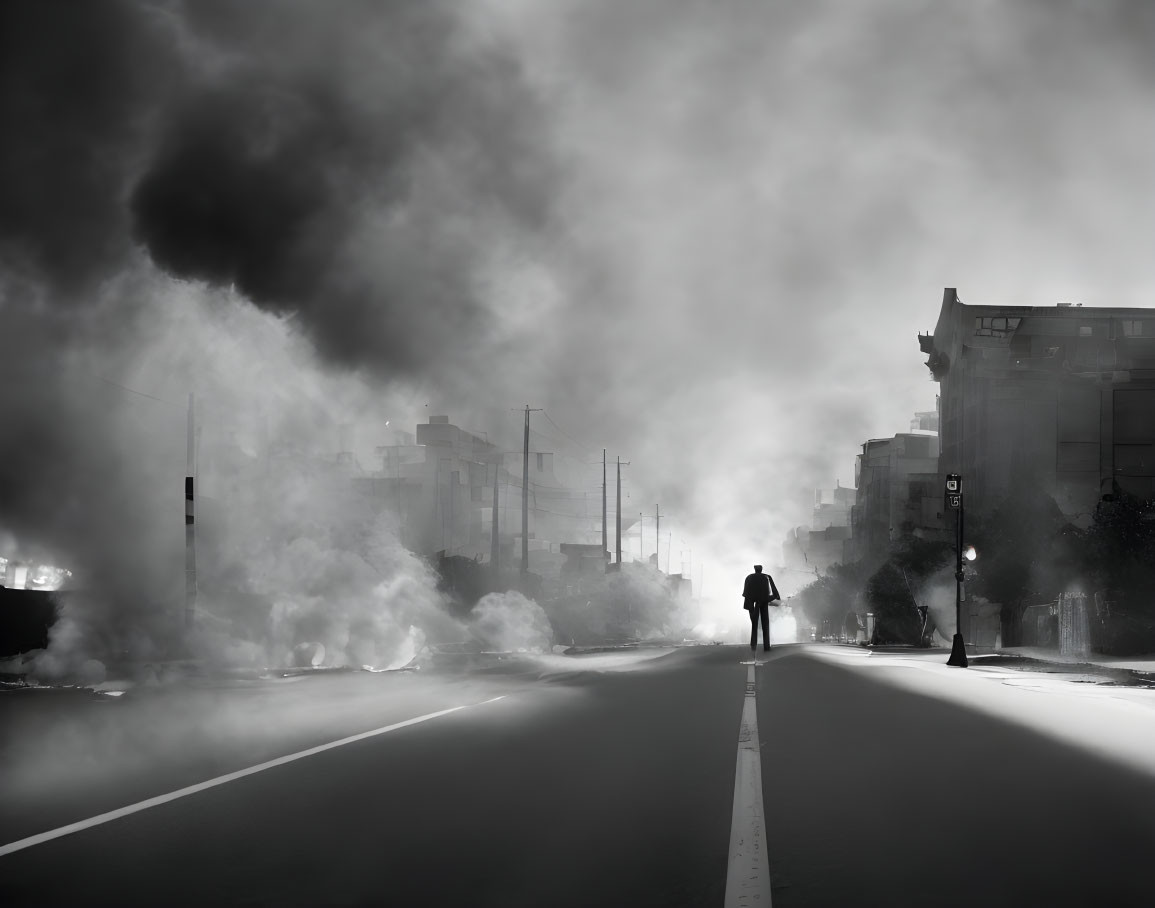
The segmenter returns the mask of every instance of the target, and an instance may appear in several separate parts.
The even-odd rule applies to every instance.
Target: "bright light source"
[[[972,546],[968,545],[963,549],[963,557],[968,561],[974,561],[978,558],[976,549]]]

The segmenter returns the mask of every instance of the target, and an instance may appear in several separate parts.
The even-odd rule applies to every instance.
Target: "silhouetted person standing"
[[[769,651],[768,609],[771,601],[780,601],[780,596],[771,576],[762,572],[762,565],[754,565],[754,572],[746,577],[743,592],[744,608],[750,611],[751,627],[750,643],[752,652],[756,650],[758,625],[761,620],[763,645],[764,651]]]

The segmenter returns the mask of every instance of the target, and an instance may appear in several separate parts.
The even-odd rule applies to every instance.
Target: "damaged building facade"
[[[946,288],[934,334],[918,336],[932,376],[941,385],[941,477],[950,471],[963,475],[968,507],[991,508],[1017,483],[1035,483],[1050,495],[1073,524],[1086,526],[1100,497],[1120,489],[1144,499],[1155,497],[1155,311],[1146,309],[972,305],[963,304],[954,288]]]

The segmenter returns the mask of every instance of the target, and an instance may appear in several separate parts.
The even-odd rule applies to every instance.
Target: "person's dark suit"
[[[746,577],[743,590],[744,608],[750,611],[751,625],[751,635],[750,644],[752,650],[756,649],[758,625],[761,620],[764,651],[769,650],[768,609],[771,601],[780,601],[780,596],[771,576],[762,572],[760,565],[755,565],[755,572]]]

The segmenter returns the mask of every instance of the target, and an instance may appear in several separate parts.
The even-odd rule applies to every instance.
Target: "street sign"
[[[946,508],[952,510],[959,510],[962,506],[961,475],[956,473],[951,473],[946,476],[944,495],[944,499]]]

